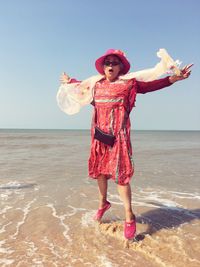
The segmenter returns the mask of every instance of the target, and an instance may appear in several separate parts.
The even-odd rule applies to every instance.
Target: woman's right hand
[[[69,83],[71,79],[64,71],[60,77],[60,82],[63,84]]]

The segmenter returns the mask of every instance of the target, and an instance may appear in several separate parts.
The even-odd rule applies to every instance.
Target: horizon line
[[[92,129],[88,128],[68,128],[70,129],[62,128],[0,128],[0,130],[44,130],[42,131],[49,130],[58,130],[56,131],[63,130],[69,130],[73,131],[78,130],[76,131],[82,130],[89,131]],[[200,129],[131,129],[131,131],[200,131]]]

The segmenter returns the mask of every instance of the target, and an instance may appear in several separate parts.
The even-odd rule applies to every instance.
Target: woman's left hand
[[[193,65],[194,64],[189,64],[187,65],[183,68],[180,70],[180,75],[174,75],[170,77],[170,82],[173,83],[177,81],[185,79],[189,77],[191,73],[191,69],[190,69]]]

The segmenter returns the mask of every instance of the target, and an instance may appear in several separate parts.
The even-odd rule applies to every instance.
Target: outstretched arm
[[[159,90],[168,86],[172,85],[171,81],[170,83],[170,78],[169,76],[161,79],[160,79],[148,82],[137,81],[137,93],[145,94],[146,93],[154,91]]]
[[[137,93],[141,93],[143,94],[154,91],[159,90],[163,88],[167,87],[171,85],[175,82],[188,78],[191,73],[190,67],[191,68],[193,64],[191,64],[186,66],[181,70],[181,71],[180,75],[176,75],[170,76],[160,79],[148,82],[145,82],[137,81],[138,88],[137,89]]]
[[[81,82],[77,80],[74,78],[70,78],[65,72],[61,74],[63,75],[60,76],[60,81],[62,84],[71,83]]]

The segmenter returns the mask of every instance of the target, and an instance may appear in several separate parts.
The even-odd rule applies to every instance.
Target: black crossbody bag
[[[116,137],[112,134],[110,134],[106,133],[99,128],[100,127],[95,126],[95,129],[94,138],[103,143],[112,147],[113,147],[114,143],[115,143]]]
[[[95,107],[95,129],[94,138],[99,141],[109,146],[113,147],[114,144],[116,139],[116,136],[111,133],[107,133],[103,131],[96,125],[97,123],[97,112]],[[123,121],[122,126],[119,131],[118,133],[119,135],[120,130],[123,129],[126,121],[129,116],[129,112],[127,112],[125,116]]]

